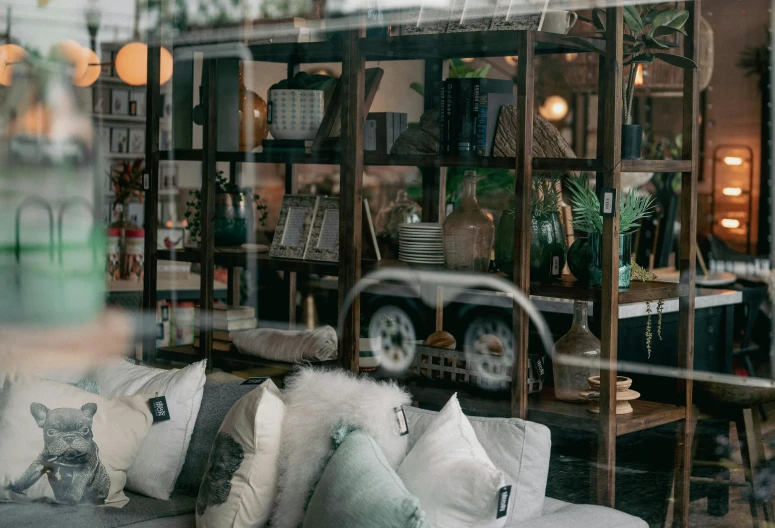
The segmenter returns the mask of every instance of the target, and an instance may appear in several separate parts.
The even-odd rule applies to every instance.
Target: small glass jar
[[[445,265],[448,269],[468,271],[486,272],[489,268],[494,232],[494,224],[491,218],[479,207],[476,197],[476,171],[467,171],[465,175],[463,195],[458,206],[446,219],[443,226],[443,234]]]
[[[552,355],[554,374],[555,396],[560,400],[574,402],[583,402],[588,400],[580,395],[581,391],[589,390],[588,377],[600,375],[601,342],[588,330],[587,317],[587,301],[574,301],[573,323],[569,331],[555,343]]]
[[[420,205],[416,202],[410,199],[406,190],[401,189],[397,192],[396,199],[383,207],[379,212],[375,220],[375,231],[380,239],[389,244],[399,245],[399,226],[404,223],[418,223],[422,221],[422,210]]]

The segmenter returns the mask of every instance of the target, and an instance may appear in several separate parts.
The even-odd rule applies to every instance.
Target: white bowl
[[[268,118],[269,129],[274,139],[289,140],[305,140],[314,139],[324,116],[324,92],[320,90],[275,89],[269,91]]]

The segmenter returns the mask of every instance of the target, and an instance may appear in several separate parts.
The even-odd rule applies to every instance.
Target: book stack
[[[442,82],[441,107],[440,153],[444,155],[457,156],[490,156],[498,117],[501,106],[517,104],[513,93],[514,85],[512,81],[480,78],[452,78]]]
[[[213,350],[224,351],[230,351],[232,345],[233,337],[236,332],[257,328],[257,321],[254,308],[245,306],[214,306],[212,315],[213,333]],[[194,346],[200,348],[199,329],[197,329],[196,336],[194,340]],[[200,320],[200,315],[198,307],[196,313],[196,318],[197,324]]]

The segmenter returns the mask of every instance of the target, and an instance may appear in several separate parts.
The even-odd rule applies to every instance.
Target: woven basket
[[[417,343],[416,352],[410,371],[411,375],[429,379],[476,386],[488,390],[508,390],[511,386],[511,375],[512,365],[509,358],[483,354],[466,354],[465,352],[427,346]],[[540,392],[542,385],[544,369],[542,360],[538,358],[530,358],[528,379],[529,393]]]

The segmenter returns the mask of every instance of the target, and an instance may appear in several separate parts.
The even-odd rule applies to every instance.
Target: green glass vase
[[[549,214],[532,218],[531,225],[531,240],[530,265],[531,281],[545,282],[553,279],[560,278],[565,262],[566,241],[562,223],[559,213],[554,212]],[[504,211],[498,224],[495,239],[495,263],[499,270],[509,275],[513,274],[514,264],[513,260],[514,242],[514,216],[508,211]]]
[[[597,233],[591,233],[589,237],[589,265],[590,285],[599,288],[602,284],[603,242],[602,235]],[[630,288],[631,279],[632,233],[619,234],[619,253],[618,284],[618,288]]]

